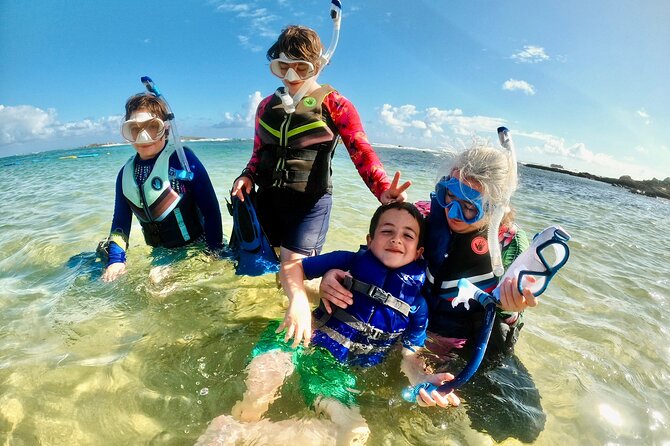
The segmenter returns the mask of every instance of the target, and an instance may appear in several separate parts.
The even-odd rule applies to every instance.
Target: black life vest
[[[277,94],[270,101],[260,117],[259,136],[262,143],[258,153],[260,158],[256,181],[260,188],[285,188],[313,195],[319,195],[332,191],[331,173],[331,162],[337,142],[336,131],[327,123],[329,119],[322,108],[322,104],[326,96],[335,90],[331,86],[324,85],[302,99],[297,105],[295,113],[287,114],[281,106],[281,100]]]

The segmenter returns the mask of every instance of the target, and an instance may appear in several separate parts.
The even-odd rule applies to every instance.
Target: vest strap
[[[409,304],[399,299],[387,292],[374,285],[369,284],[355,279],[350,276],[345,276],[343,284],[344,287],[352,291],[359,292],[368,296],[374,300],[387,306],[401,313],[406,317],[409,317],[411,308]]]
[[[307,182],[309,178],[311,172],[307,171],[291,171],[284,169],[279,170],[275,170],[273,173],[273,182],[278,183],[279,186],[284,183]]]
[[[365,354],[366,355],[370,355],[384,352],[388,349],[388,345],[384,345],[376,346],[378,345],[365,344],[351,340],[328,326],[323,326],[318,329],[336,342],[348,349],[350,353],[357,355]]]
[[[395,339],[403,333],[401,332],[386,332],[366,323],[361,321],[345,311],[337,307],[331,315],[324,311],[323,317],[314,320],[315,328],[320,329],[324,326],[331,317],[333,317],[361,333],[365,335],[367,338],[378,341],[386,341]]]

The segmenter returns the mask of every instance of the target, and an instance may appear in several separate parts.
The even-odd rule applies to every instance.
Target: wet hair
[[[425,219],[418,209],[413,204],[405,202],[392,202],[385,205],[382,205],[377,208],[370,222],[369,233],[370,237],[374,237],[375,232],[379,223],[380,218],[386,211],[394,209],[404,210],[410,214],[417,222],[419,227],[418,240],[418,248],[423,247],[425,223]]]
[[[125,120],[129,120],[132,114],[139,109],[145,109],[150,113],[163,120],[164,121],[168,121],[168,109],[163,101],[151,93],[147,92],[145,93],[140,93],[132,96],[126,101],[125,108]]]
[[[323,51],[323,45],[317,33],[310,28],[296,25],[290,25],[283,29],[277,40],[268,50],[266,54],[267,60],[270,61],[279,57],[280,53],[284,53],[287,57],[294,59],[305,60],[311,62],[317,70],[320,68],[320,57]]]
[[[511,165],[511,158],[505,150],[496,148],[477,142],[475,145],[457,155],[449,171],[450,176],[458,169],[461,178],[480,183],[483,206],[485,210],[491,211],[494,204],[504,202],[507,197],[512,195],[516,189],[518,181],[516,167]],[[504,220],[509,222],[513,216],[513,211],[510,210]]]

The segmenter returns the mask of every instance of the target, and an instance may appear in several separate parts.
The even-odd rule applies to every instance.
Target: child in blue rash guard
[[[355,395],[356,379],[348,366],[355,365],[366,367],[380,363],[398,339],[402,344],[402,370],[413,384],[427,380],[440,383],[453,378],[450,374],[425,375],[423,362],[415,352],[423,346],[426,336],[428,307],[420,291],[425,278],[425,263],[420,258],[423,251],[422,236],[423,217],[412,204],[395,202],[379,207],[372,218],[366,247],[356,252],[339,251],[282,263],[280,278],[289,299],[289,305],[284,320],[270,325],[253,350],[243,398],[233,409],[233,416],[243,422],[258,422],[274,399],[285,378],[297,369],[300,374],[303,392],[308,404],[329,416],[335,426],[338,444],[364,443],[370,433],[357,405]],[[349,286],[359,297],[355,305],[329,313],[323,306],[311,313],[303,281],[318,277],[335,266],[350,272]],[[451,393],[449,397],[450,404],[459,405],[459,399]],[[311,337],[312,347],[307,349]],[[315,329],[312,337],[312,323]]]
[[[185,147],[185,156],[194,178],[190,181],[183,179],[184,168],[180,161],[174,144],[168,146],[169,127],[167,107],[162,100],[150,93],[142,93],[132,96],[126,103],[125,121],[121,129],[123,137],[130,142],[138,153],[123,166],[117,177],[114,212],[110,235],[105,244],[108,260],[102,279],[107,282],[115,280],[125,272],[125,261],[133,214],[139,219],[147,245],[155,247],[173,248],[187,245],[204,237],[208,248],[214,252],[222,247],[222,222],[218,201],[206,169],[192,151]]]

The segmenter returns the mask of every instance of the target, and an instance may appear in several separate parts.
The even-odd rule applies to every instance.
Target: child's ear
[[[424,247],[421,247],[417,249],[417,253],[415,257],[415,260],[417,260],[421,257],[422,253],[423,255]]]
[[[372,237],[369,233],[366,237],[367,247],[368,249],[370,246],[370,244],[372,240]]]

